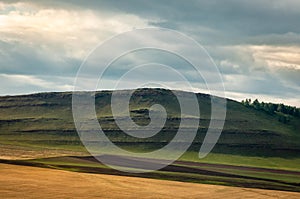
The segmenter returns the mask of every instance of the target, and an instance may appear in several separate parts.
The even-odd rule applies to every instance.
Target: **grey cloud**
[[[275,45],[286,46],[293,46],[297,45],[300,46],[300,33],[288,32],[284,34],[273,34],[275,33],[269,34],[261,35],[245,38],[245,43],[248,43],[256,45],[270,45],[277,46]]]
[[[289,87],[295,87],[300,88],[300,83],[299,79],[300,75],[300,70],[289,68],[281,68],[277,70],[276,73],[279,79],[280,77],[284,83]],[[299,93],[299,90],[298,91]]]
[[[167,24],[190,24],[206,26],[216,30],[220,30],[232,32],[236,32],[240,34],[251,35],[256,35],[272,33],[281,34],[291,32],[300,33],[299,19],[300,15],[300,2],[295,0],[284,1],[260,0],[249,1],[231,0],[219,1],[215,0],[209,1],[200,0],[184,1],[176,0],[172,1],[164,0],[157,0],[149,1],[143,0],[139,1],[133,0],[94,1],[84,2],[86,1],[72,0],[65,2],[56,0],[52,1],[42,0],[37,2],[33,0],[33,3],[43,6],[58,7],[62,7],[65,9],[81,9],[86,8],[101,12],[108,10],[113,13],[116,12],[131,13],[149,19],[162,19],[163,23],[157,23],[161,26],[170,26]]]
[[[299,97],[299,70],[287,68],[275,70],[270,70],[264,61],[257,60],[247,46],[251,45],[288,46],[300,46],[300,2],[295,0],[280,1],[264,0],[243,1],[237,0],[218,1],[214,0],[208,1],[155,0],[151,1],[116,0],[110,1],[81,1],[77,0],[63,1],[54,0],[52,1],[43,0],[39,1],[27,1],[44,8],[59,8],[73,10],[82,10],[87,9],[97,13],[105,13],[110,16],[122,13],[135,15],[147,20],[149,25],[174,29],[191,36],[204,45],[217,64],[224,77],[231,77],[230,79],[225,78],[225,85],[228,90],[242,93],[265,94],[280,96]],[[58,76],[74,76],[81,62],[65,55],[63,51],[52,54],[36,46],[31,47],[25,44],[1,41],[0,46],[0,73],[13,74],[49,75]],[[201,83],[182,62],[167,56],[151,55],[146,56],[132,57],[132,59],[122,60],[118,63],[117,70],[111,70],[108,76],[112,79],[121,74],[133,65],[147,62],[152,56],[156,62],[174,66],[177,70],[185,71],[188,78],[192,81]],[[42,88],[33,86],[31,90],[38,90]],[[17,1],[1,1],[9,4]],[[23,89],[30,90],[30,86]],[[109,53],[111,49],[106,51]]]
[[[227,91],[231,91],[243,93],[244,92],[246,93],[257,94],[258,98],[260,94],[268,95],[272,96],[282,96],[291,97],[300,96],[296,93],[299,93],[299,88],[294,86],[294,87],[288,85],[277,77],[276,76],[263,73],[253,73],[253,74],[233,76],[225,76],[225,86]]]
[[[50,74],[55,75],[59,75],[70,76],[75,75],[81,63],[81,60],[77,60],[73,58],[69,58],[62,54],[59,58],[55,57],[57,55],[50,54],[46,51],[44,51],[37,46],[31,47],[28,45],[18,42],[14,42],[8,43],[0,40],[0,48],[5,50],[0,50],[0,73],[13,74],[21,74],[44,75],[48,75]]]

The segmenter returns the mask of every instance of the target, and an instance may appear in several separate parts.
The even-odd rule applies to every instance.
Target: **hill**
[[[179,103],[174,93],[188,99],[191,93],[180,91],[173,91],[161,89],[137,89],[130,100],[130,115],[133,121],[141,125],[146,125],[150,122],[149,115],[149,108],[154,104],[160,104],[166,109],[167,117],[165,125],[160,132],[150,138],[138,138],[125,134],[116,124],[112,116],[111,105],[111,91],[100,91],[95,93],[95,106],[98,120],[106,135],[118,146],[124,149],[138,153],[153,151],[166,145],[176,134],[181,120],[200,120],[197,135],[189,149],[177,162],[156,172],[143,175],[132,175],[135,176],[191,182],[274,189],[282,190],[299,191],[300,178],[294,177],[299,175],[300,153],[300,134],[299,130],[300,118],[289,114],[289,120],[284,122],[280,121],[281,113],[271,114],[263,110],[248,106],[233,100],[227,99],[227,115],[223,131],[217,144],[209,155],[199,160],[198,153],[210,121],[211,103],[211,96],[200,93],[196,94],[201,114],[200,118],[187,114],[181,116]],[[55,168],[72,171],[124,175],[94,161],[81,143],[75,128],[72,113],[72,92],[54,92],[25,95],[0,97],[0,162],[7,163]],[[131,90],[117,91],[119,103]],[[118,117],[122,117],[124,112],[120,111]],[[133,128],[129,125],[126,130]],[[88,91],[86,94],[91,95]]]
[[[12,144],[16,146],[25,146],[40,147],[62,149],[82,150],[81,144],[74,126],[71,104],[72,98],[72,93],[67,92],[63,93],[43,93],[28,95],[0,97],[0,144]],[[299,130],[300,118],[291,116],[288,123],[279,122],[277,115],[271,115],[263,111],[248,107],[238,102],[228,99],[227,102],[227,115],[224,128],[221,136],[216,146],[213,151],[214,153],[231,154],[246,156],[275,157],[298,157],[300,150],[300,134]],[[96,92],[95,98],[97,115],[100,123],[106,134],[114,143],[126,148],[134,146],[140,150],[152,150],[157,147],[162,147],[171,140],[176,133],[180,122],[180,109],[178,101],[175,96],[171,91],[162,89],[138,89],[133,95],[130,101],[130,114],[132,118],[137,124],[144,125],[149,123],[149,113],[148,109],[154,104],[160,104],[165,107],[168,115],[166,123],[163,129],[155,136],[148,138],[135,138],[122,132],[115,123],[110,109],[111,91],[106,91]],[[201,113],[199,129],[196,137],[190,151],[197,151],[202,143],[205,134],[210,120],[210,109],[211,99],[209,95],[199,93],[197,96]],[[177,91],[184,97],[188,98],[188,92]]]

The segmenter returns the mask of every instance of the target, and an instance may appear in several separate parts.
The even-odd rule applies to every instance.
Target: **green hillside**
[[[272,167],[299,170],[298,166],[300,162],[300,117],[290,116],[288,122],[280,122],[278,114],[270,114],[264,111],[245,106],[241,103],[227,99],[227,115],[225,125],[220,138],[212,153],[206,158],[199,160],[197,154],[207,130],[210,119],[210,96],[205,94],[197,94],[201,115],[198,133],[190,149],[181,159],[185,160],[242,165],[252,165],[266,167]],[[22,150],[60,150],[78,152],[85,152],[75,129],[72,114],[72,92],[59,93],[43,93],[28,95],[0,97],[0,145],[3,152],[12,148],[22,148]],[[96,104],[96,110],[99,122],[107,135],[114,143],[128,150],[140,152],[155,150],[163,146],[171,140],[176,133],[181,120],[179,103],[172,91],[161,89],[140,89],[135,91],[130,102],[131,117],[137,124],[144,125],[149,124],[149,107],[154,104],[160,104],[165,107],[168,115],[166,124],[160,132],[152,137],[143,139],[129,136],[123,133],[114,122],[110,109],[111,91],[106,91],[97,92],[95,96]],[[191,93],[179,91],[174,91],[187,98]],[[195,119],[191,115],[185,115],[186,119]],[[125,93],[130,91],[119,91]]]

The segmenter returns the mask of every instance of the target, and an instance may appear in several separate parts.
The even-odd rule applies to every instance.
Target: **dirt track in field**
[[[58,170],[15,165],[4,164],[0,164],[0,194],[1,198],[85,198],[220,198],[224,199],[229,198],[252,198],[256,199],[261,198],[284,198],[293,199],[300,198],[300,193],[278,191],[257,189],[230,187],[214,185],[208,185],[159,180],[131,177],[118,176],[98,174],[92,174],[71,172]]]

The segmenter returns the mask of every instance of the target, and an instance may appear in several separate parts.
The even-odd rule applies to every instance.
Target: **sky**
[[[10,95],[54,91],[69,91],[73,89],[76,74],[83,62],[97,45],[119,34],[137,29],[150,27],[165,28],[180,32],[196,41],[203,46],[214,61],[222,76],[226,97],[239,100],[247,98],[257,98],[261,101],[283,103],[300,107],[300,0],[255,0],[251,1],[233,0],[216,1],[196,0],[183,1],[177,0],[137,0],[83,1],[75,0],[63,1],[53,0],[27,1],[1,0],[0,8],[0,95]],[[134,53],[123,58],[108,70],[102,89],[111,89],[113,83],[120,79],[120,74],[134,66],[153,61],[169,65],[183,74],[196,89],[193,91],[209,93],[202,81],[194,77],[194,73],[180,60],[162,52],[147,51]],[[168,82],[173,88],[181,90],[188,90],[180,80],[174,78],[167,71],[155,72],[146,66],[139,69],[138,74],[129,78],[121,85],[125,88],[132,88],[132,82],[142,82],[144,77],[160,79],[164,83]],[[181,48],[188,52],[196,59],[199,55],[178,42],[174,48]],[[173,37],[163,38],[147,38],[153,42],[166,43],[171,41]],[[92,74],[87,74],[87,79],[96,77]],[[107,49],[107,53],[111,52],[115,49]],[[130,41],[123,44],[130,46]],[[105,67],[98,63],[98,67]]]

